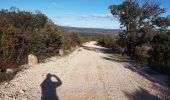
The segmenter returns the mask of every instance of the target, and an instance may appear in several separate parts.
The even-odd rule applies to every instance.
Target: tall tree
[[[159,18],[161,14],[166,12],[167,11],[163,8],[160,8],[160,4],[158,3],[152,3],[147,1],[141,4],[140,4],[138,0],[123,0],[125,1],[121,4],[117,5],[113,5],[109,6],[109,8],[111,11],[112,15],[120,21],[121,27],[121,28],[125,29],[125,33],[127,38],[127,50],[130,55],[134,54],[133,53],[133,49],[135,48],[136,44],[138,44],[139,41],[138,37],[140,32],[141,33],[145,34],[149,31],[146,30],[154,30],[157,26],[155,21]]]

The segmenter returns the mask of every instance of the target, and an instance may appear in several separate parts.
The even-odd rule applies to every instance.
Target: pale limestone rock
[[[24,92],[25,94],[25,90],[20,90],[19,93],[23,94]]]
[[[29,66],[33,66],[38,64],[38,60],[36,56],[32,54],[31,54],[29,55],[28,56],[28,64]]]
[[[64,55],[64,51],[61,49],[59,49],[59,55],[62,56]]]
[[[6,69],[6,73],[14,73],[14,69]]]
[[[79,48],[78,44],[77,46],[76,44],[76,48]]]

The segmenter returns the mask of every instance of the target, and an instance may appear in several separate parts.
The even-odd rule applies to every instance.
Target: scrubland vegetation
[[[170,74],[170,31],[168,27],[170,26],[170,16],[164,17],[161,15],[167,12],[164,8],[160,8],[160,4],[158,3],[145,2],[141,4],[139,4],[139,2],[135,0],[127,0],[122,3],[123,4],[117,5],[112,5],[108,8],[111,10],[112,15],[120,21],[122,30],[125,30],[122,32],[117,36],[106,35],[97,42],[102,45],[110,48],[115,52],[123,55],[125,54],[129,56],[133,59],[135,59],[141,62],[142,63],[146,64],[151,67],[151,68],[164,73],[169,74]]]
[[[80,41],[78,36],[76,34],[70,33],[65,32],[62,28],[54,24],[47,16],[43,14],[39,11],[32,12],[26,11],[21,11],[14,7],[12,7],[8,10],[3,8],[0,12],[0,69],[13,68],[17,68],[22,64],[26,63],[28,54],[32,54],[37,55],[39,59],[49,57],[54,55],[58,55],[59,49],[65,50],[69,50],[71,47],[75,47],[76,45],[80,45]],[[2,79],[8,79],[8,75],[1,75]]]
[[[11,9],[7,10],[2,9],[0,12],[0,18],[1,16],[0,23],[0,68],[6,68],[13,67],[11,68],[17,67],[23,63],[25,63],[27,59],[27,55],[31,53],[32,53],[38,56],[44,55],[49,56],[58,54],[59,49],[67,50],[80,44],[79,37],[75,34],[73,34],[65,32],[62,28],[54,24],[47,16],[43,14],[39,11],[31,12],[25,11],[21,11],[15,7],[11,7]]]

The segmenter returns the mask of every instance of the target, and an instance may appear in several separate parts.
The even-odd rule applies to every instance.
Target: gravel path
[[[147,77],[142,74],[130,69],[130,65],[126,62],[118,61],[120,60],[110,58],[107,54],[100,52],[102,50],[107,49],[96,45],[95,46],[95,42],[89,42],[75,51],[71,54],[67,56],[63,57],[53,57],[49,59],[46,63],[42,63],[33,67],[27,69],[17,74],[13,80],[8,83],[4,83],[0,85],[0,100],[58,100],[56,99],[65,100],[153,100],[166,99],[170,99],[168,89],[163,82],[159,83],[155,78],[151,80],[151,76]]]

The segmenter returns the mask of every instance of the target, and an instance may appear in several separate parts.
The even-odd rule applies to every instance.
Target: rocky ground
[[[108,54],[101,52],[107,48],[105,48],[95,45],[95,42],[91,42],[85,44],[81,47],[68,56],[62,57],[53,57],[49,59],[46,63],[42,63],[35,66],[27,69],[18,73],[14,79],[8,82],[1,83],[0,88],[0,100],[58,100],[56,99],[65,100],[154,100],[165,99],[170,100],[170,93],[168,88],[165,83],[166,79],[166,76],[160,75],[156,75],[151,73],[149,74],[141,70],[137,70],[141,68],[133,68],[133,65],[126,61],[127,62],[114,58],[110,57]]]

